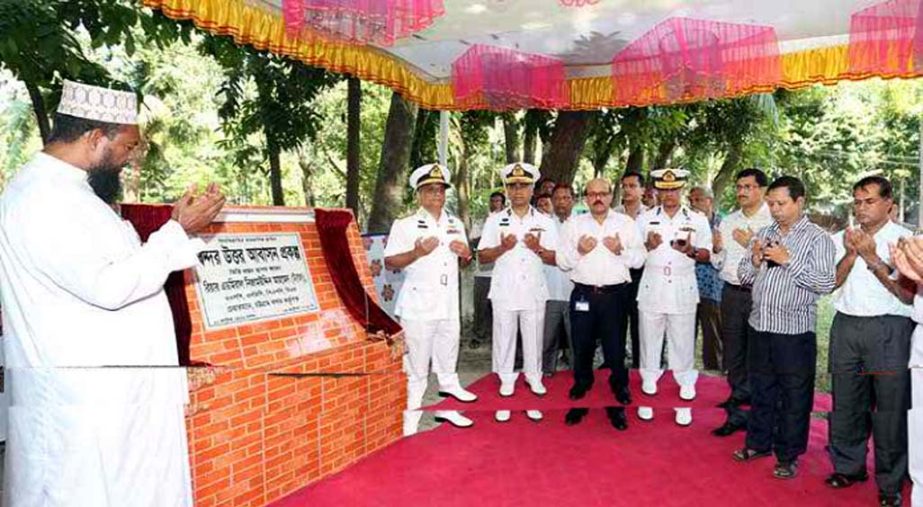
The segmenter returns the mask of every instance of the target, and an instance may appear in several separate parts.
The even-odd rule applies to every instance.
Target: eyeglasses
[[[606,191],[608,192],[586,192],[586,197],[593,199],[599,198],[603,198],[607,197],[611,195],[611,192]]]

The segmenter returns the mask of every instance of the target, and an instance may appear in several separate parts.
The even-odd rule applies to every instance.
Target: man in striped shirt
[[[748,461],[775,453],[777,460],[773,475],[781,479],[789,479],[796,475],[798,457],[806,451],[815,380],[816,344],[815,330],[817,301],[821,295],[832,292],[835,285],[834,244],[827,233],[804,216],[805,190],[803,183],[795,177],[782,176],[770,184],[767,200],[774,222],[760,230],[750,244],[751,257],[740,260],[739,273],[742,284],[752,284],[753,303],[750,318],[749,377],[751,388],[751,410],[745,447],[733,453],[737,461]]]

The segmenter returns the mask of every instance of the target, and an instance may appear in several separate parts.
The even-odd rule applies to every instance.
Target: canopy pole
[[[447,161],[448,159],[448,142],[449,120],[449,111],[440,111],[439,136],[438,150],[439,164],[445,167],[448,167]]]

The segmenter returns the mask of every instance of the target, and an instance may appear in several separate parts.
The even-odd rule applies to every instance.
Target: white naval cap
[[[651,171],[651,176],[653,180],[654,188],[666,190],[678,189],[684,187],[689,175],[689,171],[681,168],[664,168]]]
[[[134,93],[115,90],[65,80],[60,102],[56,112],[61,114],[104,123],[134,125],[138,124],[138,113],[137,98]]]
[[[505,185],[513,183],[533,183],[540,178],[540,171],[534,165],[522,162],[518,162],[507,165],[501,169],[501,176]]]
[[[409,179],[409,184],[415,191],[425,185],[433,183],[441,183],[447,187],[451,187],[449,170],[437,163],[433,163],[419,167],[412,172]]]

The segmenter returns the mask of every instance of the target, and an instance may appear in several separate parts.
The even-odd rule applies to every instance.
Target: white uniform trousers
[[[441,390],[453,388],[460,385],[456,371],[460,336],[460,324],[458,319],[416,320],[402,318],[400,322],[404,330],[406,349],[403,366],[408,379],[408,402],[407,409],[404,413],[404,434],[409,435],[416,433],[422,413],[420,410],[427,387],[431,361],[433,371],[436,375]]]
[[[912,407],[908,414],[908,464],[909,474],[913,483],[911,498],[911,507],[923,507],[923,368],[911,368],[911,379]]]
[[[679,386],[694,386],[698,377],[698,371],[694,369],[696,328],[696,312],[677,314],[656,313],[639,309],[640,358],[639,371],[643,381],[656,383],[663,374],[661,363],[664,335],[667,340],[667,363]]]
[[[505,385],[513,383],[517,380],[518,374],[514,370],[517,342],[517,329],[521,332],[523,350],[522,351],[523,364],[522,369],[528,381],[532,382],[541,380],[542,372],[542,356],[544,321],[544,302],[541,307],[530,310],[507,310],[497,304],[493,304],[492,371],[498,374],[501,383]]]

